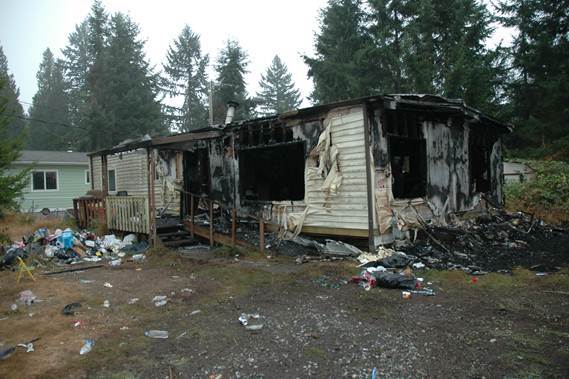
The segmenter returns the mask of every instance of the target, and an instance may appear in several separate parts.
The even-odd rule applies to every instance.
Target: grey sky
[[[302,62],[301,54],[312,54],[314,34],[318,27],[318,12],[327,0],[200,0],[161,0],[157,1],[123,0],[102,0],[105,7],[110,14],[119,11],[129,14],[140,26],[142,37],[147,40],[146,49],[147,57],[156,68],[160,68],[169,45],[186,23],[201,36],[202,48],[209,53],[212,62],[228,37],[237,39],[250,55],[250,73],[247,78],[249,91],[252,95],[258,88],[258,81],[275,54],[279,55],[288,66],[297,85],[305,98],[311,93],[312,85],[307,76],[307,66]],[[48,47],[60,58],[60,51],[67,43],[68,35],[89,13],[92,0],[0,0],[0,42],[8,59],[10,69],[20,89],[20,100],[28,104],[37,90],[36,75],[43,51]],[[492,44],[503,38],[508,38],[509,33],[501,28],[492,39]]]

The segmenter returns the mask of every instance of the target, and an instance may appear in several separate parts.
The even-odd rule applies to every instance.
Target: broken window
[[[495,134],[483,129],[478,126],[472,125],[470,130],[469,143],[470,178],[471,186],[471,193],[485,193],[491,191],[491,176],[490,157],[493,145],[497,138]]]
[[[262,147],[242,148],[239,152],[239,191],[241,198],[245,200],[258,201],[304,200],[305,142],[296,142]]]
[[[389,140],[391,167],[391,171],[393,179],[392,191],[395,198],[410,198],[421,197],[426,194],[426,147],[425,140],[421,139],[415,139],[402,137],[390,136]]]
[[[387,127],[392,179],[392,192],[394,197],[403,199],[408,198],[423,197],[426,193],[427,182],[426,147],[426,141],[422,138],[421,121],[420,114],[415,112],[400,110],[387,110],[385,116]]]
[[[202,147],[204,148],[199,148],[194,151],[188,151],[184,153],[184,177],[186,181],[185,185],[186,191],[199,195],[203,195],[204,194],[209,195],[210,191],[210,174],[209,176],[210,169],[208,147]]]

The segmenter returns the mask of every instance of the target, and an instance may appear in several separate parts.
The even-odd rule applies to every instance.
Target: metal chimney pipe
[[[227,104],[227,112],[225,121],[225,125],[230,124],[233,120],[235,113],[236,108],[239,106],[239,103],[233,101],[229,101]]]

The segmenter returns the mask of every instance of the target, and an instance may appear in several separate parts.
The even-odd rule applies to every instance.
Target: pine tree
[[[0,97],[5,98],[5,110],[4,117],[10,117],[4,120],[7,124],[8,136],[12,138],[20,135],[25,132],[24,110],[18,100],[19,94],[19,90],[16,85],[13,75],[9,73],[8,62],[1,46],[0,47],[0,79],[4,84],[0,90]]]
[[[76,26],[75,30],[69,35],[68,44],[63,50],[64,59],[62,60],[62,64],[69,97],[70,111],[70,122],[75,128],[77,138],[75,138],[76,144],[84,144],[84,131],[79,128],[87,128],[86,117],[88,110],[89,89],[87,77],[93,60],[89,52],[88,31],[89,25],[87,19]]]
[[[320,30],[316,37],[315,47],[316,57],[303,56],[304,60],[309,67],[308,76],[314,79],[314,90],[311,99],[316,102],[327,102],[369,95],[373,92],[373,87],[380,82],[373,79],[376,74],[371,68],[370,46],[371,42],[364,28],[364,14],[362,7],[361,0],[329,0],[328,5],[321,11],[320,22]]]
[[[569,113],[566,108],[569,103],[569,38],[568,34],[569,8],[569,0],[508,0],[500,2],[499,9],[501,21],[507,26],[515,28],[516,32],[511,49],[510,79],[507,90],[510,100],[511,120],[517,127],[515,132],[507,140],[509,146],[516,154],[533,157],[553,156],[558,159],[569,160]]]
[[[200,40],[200,36],[192,31],[190,27],[186,25],[178,37],[169,48],[164,67],[165,76],[163,82],[164,89],[170,98],[183,97],[183,104],[178,107],[170,105],[166,107],[166,115],[174,129],[181,131],[186,131],[208,126],[208,111],[207,107],[208,95],[208,84],[206,70],[209,60],[208,54],[202,55]]]
[[[17,109],[12,106],[11,91],[12,90],[6,89],[12,85],[4,76],[0,78],[0,218],[6,210],[16,208],[18,200],[29,179],[29,170],[23,170],[15,174],[9,171],[13,162],[19,158],[21,149],[23,145],[23,135],[14,137],[10,129],[15,115],[19,114]]]
[[[260,114],[265,115],[279,113],[298,108],[301,103],[301,98],[300,91],[296,89],[291,74],[286,66],[276,54],[265,74],[261,76],[261,81],[258,83],[261,89],[257,94],[257,102],[260,108]]]
[[[140,40],[138,26],[127,17],[119,13],[110,18],[99,0],[95,1],[88,16],[69,37],[69,45],[64,49],[65,61],[65,77],[69,84],[72,110],[71,120],[77,134],[77,143],[80,149],[90,151],[112,146],[128,138],[136,138],[148,133],[160,133],[164,132],[160,110],[160,105],[156,99],[157,91],[157,78],[146,61],[144,54],[144,42]]]
[[[236,111],[235,119],[247,119],[254,115],[254,101],[248,97],[246,89],[245,76],[248,72],[247,68],[249,63],[247,53],[239,44],[236,40],[228,40],[225,46],[220,52],[215,67],[217,75],[217,80],[214,87],[213,96],[213,108],[214,124],[223,123],[225,119],[226,111],[226,105],[230,100],[239,103],[239,107]]]
[[[155,134],[164,132],[159,101],[155,100],[157,96],[157,76],[153,74],[144,54],[144,43],[139,37],[139,28],[128,16],[118,13],[111,17],[108,45],[104,51],[101,76],[98,80],[96,93],[100,93],[100,97],[96,96],[97,104],[92,104],[91,123],[98,126],[92,149],[108,146],[112,146],[126,139],[142,137],[146,134]]]
[[[69,143],[73,141],[70,128],[69,106],[68,97],[62,71],[61,63],[55,61],[54,57],[50,49],[46,49],[43,54],[43,59],[37,74],[38,86],[38,91],[33,98],[33,104],[29,111],[30,119],[29,123],[28,148],[34,150],[63,150],[67,149]]]
[[[76,145],[81,150],[92,150],[102,147],[108,147],[99,132],[105,128],[106,117],[102,104],[104,100],[104,94],[102,90],[102,83],[105,74],[103,66],[104,53],[107,46],[107,39],[109,35],[109,17],[100,1],[96,0],[91,7],[91,11],[87,18],[76,27],[75,31],[70,34],[68,44],[63,51],[64,56],[63,65],[65,72],[65,78],[69,86],[71,116],[70,117],[74,129]]]
[[[405,50],[409,41],[408,27],[411,16],[411,0],[369,0],[369,10],[366,15],[368,32],[372,41],[370,56],[372,60],[373,70],[377,73],[376,77],[378,81],[374,87],[376,93],[403,93],[409,91],[409,86],[405,64]]]

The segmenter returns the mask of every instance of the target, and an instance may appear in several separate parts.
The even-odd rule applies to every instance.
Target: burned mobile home
[[[405,232],[429,220],[442,223],[449,219],[450,215],[482,207],[488,202],[503,204],[501,135],[509,131],[508,126],[457,100],[428,95],[381,95],[310,107],[268,117],[239,121],[230,120],[234,110],[230,107],[226,124],[182,134],[135,141],[90,155],[93,188],[109,194],[109,163],[136,153],[143,162],[125,171],[124,176],[134,176],[128,170],[136,170],[139,186],[143,186],[146,209],[136,213],[129,204],[126,212],[106,207],[107,223],[112,215],[121,214],[128,219],[118,222],[127,225],[134,220],[143,224],[152,241],[156,236],[156,215],[170,212],[190,231],[222,243],[239,243],[237,232],[241,223],[258,222],[261,248],[265,231],[278,231],[283,238],[290,238],[301,233],[333,237],[365,240],[370,249],[405,236]],[[113,204],[118,201],[126,202],[129,196],[108,196]],[[119,169],[114,186],[122,180]],[[167,189],[180,195],[163,195]],[[132,190],[126,187],[121,189],[129,195]]]

